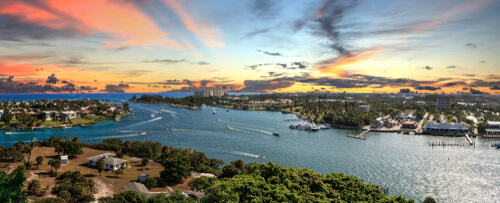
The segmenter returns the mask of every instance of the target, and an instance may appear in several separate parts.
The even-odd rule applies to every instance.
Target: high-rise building
[[[214,89],[209,88],[205,89],[195,90],[194,93],[195,96],[208,97],[221,97],[225,95],[225,91],[221,89]]]
[[[437,109],[441,109],[450,108],[451,106],[451,98],[449,97],[438,97],[436,101],[436,107]]]

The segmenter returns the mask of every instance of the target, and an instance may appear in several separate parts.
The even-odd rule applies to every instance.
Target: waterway
[[[119,138],[124,140],[139,141],[152,140],[167,145],[182,148],[191,148],[206,153],[208,157],[220,159],[228,163],[239,158],[247,163],[254,162],[264,163],[271,161],[289,167],[308,168],[323,174],[338,172],[354,175],[371,183],[389,187],[389,195],[400,195],[420,201],[427,196],[433,196],[440,202],[493,202],[500,197],[500,150],[490,147],[490,142],[500,142],[500,139],[474,139],[476,146],[456,147],[429,147],[428,142],[466,142],[465,138],[407,135],[392,133],[381,133],[371,132],[366,135],[366,140],[348,138],[346,134],[356,132],[346,130],[334,129],[311,132],[288,129],[289,122],[282,121],[296,117],[277,112],[228,110],[215,107],[216,115],[210,106],[199,110],[191,110],[183,108],[176,108],[165,105],[130,103],[136,118],[129,116],[124,117],[119,121],[104,121],[88,128],[74,127],[70,129],[48,129],[36,131],[15,131],[10,135],[5,135],[0,131],[0,145],[7,146],[13,145],[17,141],[28,141],[35,137],[41,140],[54,136],[78,137],[83,142],[94,143],[109,138]],[[91,95],[66,97],[64,98],[73,99],[95,98],[112,100],[129,98],[134,94]],[[182,97],[186,94],[165,93],[165,96]],[[276,137],[271,134],[277,130],[282,136]],[[146,132],[145,137],[137,134],[142,131]],[[45,96],[49,99],[59,98],[56,96]],[[11,100],[8,96],[3,96],[4,99]],[[266,156],[259,160],[258,155]]]

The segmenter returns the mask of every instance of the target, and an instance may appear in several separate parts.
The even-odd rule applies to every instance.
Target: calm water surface
[[[275,112],[255,111],[241,111],[216,108],[216,114],[212,115],[212,108],[204,108],[200,110],[191,110],[163,105],[145,104],[131,104],[135,118],[129,116],[122,118],[120,122],[110,121],[101,122],[89,128],[74,127],[70,129],[49,129],[37,131],[13,131],[12,135],[0,134],[0,145],[11,146],[17,141],[28,141],[35,137],[41,140],[54,136],[79,137],[82,142],[94,143],[109,138],[120,138],[124,140],[157,141],[163,144],[183,148],[191,148],[206,153],[208,157],[220,159],[228,163],[239,158],[248,163],[253,162],[265,163],[271,161],[286,166],[311,169],[323,174],[338,172],[355,175],[371,183],[389,187],[389,195],[401,195],[421,201],[425,196],[432,196],[441,202],[495,202],[500,196],[500,157],[500,150],[490,147],[490,142],[500,142],[500,139],[475,139],[476,147],[429,147],[427,143],[432,141],[455,142],[465,142],[465,138],[452,138],[425,136],[404,135],[393,133],[368,133],[366,141],[345,137],[349,131],[334,129],[315,132],[308,132],[290,129],[284,119],[296,117]],[[133,94],[112,94],[112,99],[128,99]],[[275,131],[280,131],[281,137],[270,135]],[[137,136],[140,131],[148,132],[146,136]],[[257,159],[258,155],[264,155],[265,159]],[[186,95],[173,94],[178,97]],[[165,94],[172,96],[172,92]],[[151,118],[152,113],[155,117]]]

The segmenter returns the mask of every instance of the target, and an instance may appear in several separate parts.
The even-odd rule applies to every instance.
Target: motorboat
[[[115,121],[118,122],[120,121],[120,118],[116,118]]]
[[[214,119],[217,121],[222,121],[218,118]]]
[[[119,130],[118,129],[117,133],[121,133],[123,131]]]
[[[217,113],[215,112],[215,108],[213,108],[213,114]]]
[[[280,136],[280,133],[278,132],[273,132],[272,134],[275,136]]]
[[[229,112],[229,110],[226,110],[226,112]]]
[[[228,125],[226,128],[229,129],[234,129]]]
[[[276,125],[277,130],[279,127],[279,125]]]
[[[261,159],[265,159],[265,156],[261,155],[258,155],[258,158]]]
[[[146,132],[141,132],[138,134],[142,136],[146,135]]]
[[[156,116],[153,114],[152,113],[150,117],[153,118]]]
[[[73,127],[70,125],[63,125],[62,128],[64,129],[68,129]]]
[[[291,129],[296,129],[297,127],[297,125],[293,124],[292,124],[288,127]]]
[[[8,135],[12,134],[12,132],[5,132],[5,134],[9,134]]]
[[[167,128],[167,131],[174,131],[174,129],[172,128]]]
[[[493,144],[496,148],[500,148],[500,143],[493,143]]]

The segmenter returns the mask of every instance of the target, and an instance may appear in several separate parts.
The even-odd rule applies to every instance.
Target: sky
[[[316,91],[366,93],[396,93],[405,88],[421,93],[479,93],[500,94],[500,0],[407,0],[311,0],[305,1],[293,0],[281,1],[259,0],[220,0],[214,1],[196,0],[17,0],[13,1],[0,1],[0,93],[55,93],[188,92],[203,88],[217,88],[229,91],[254,92],[303,92]]]

